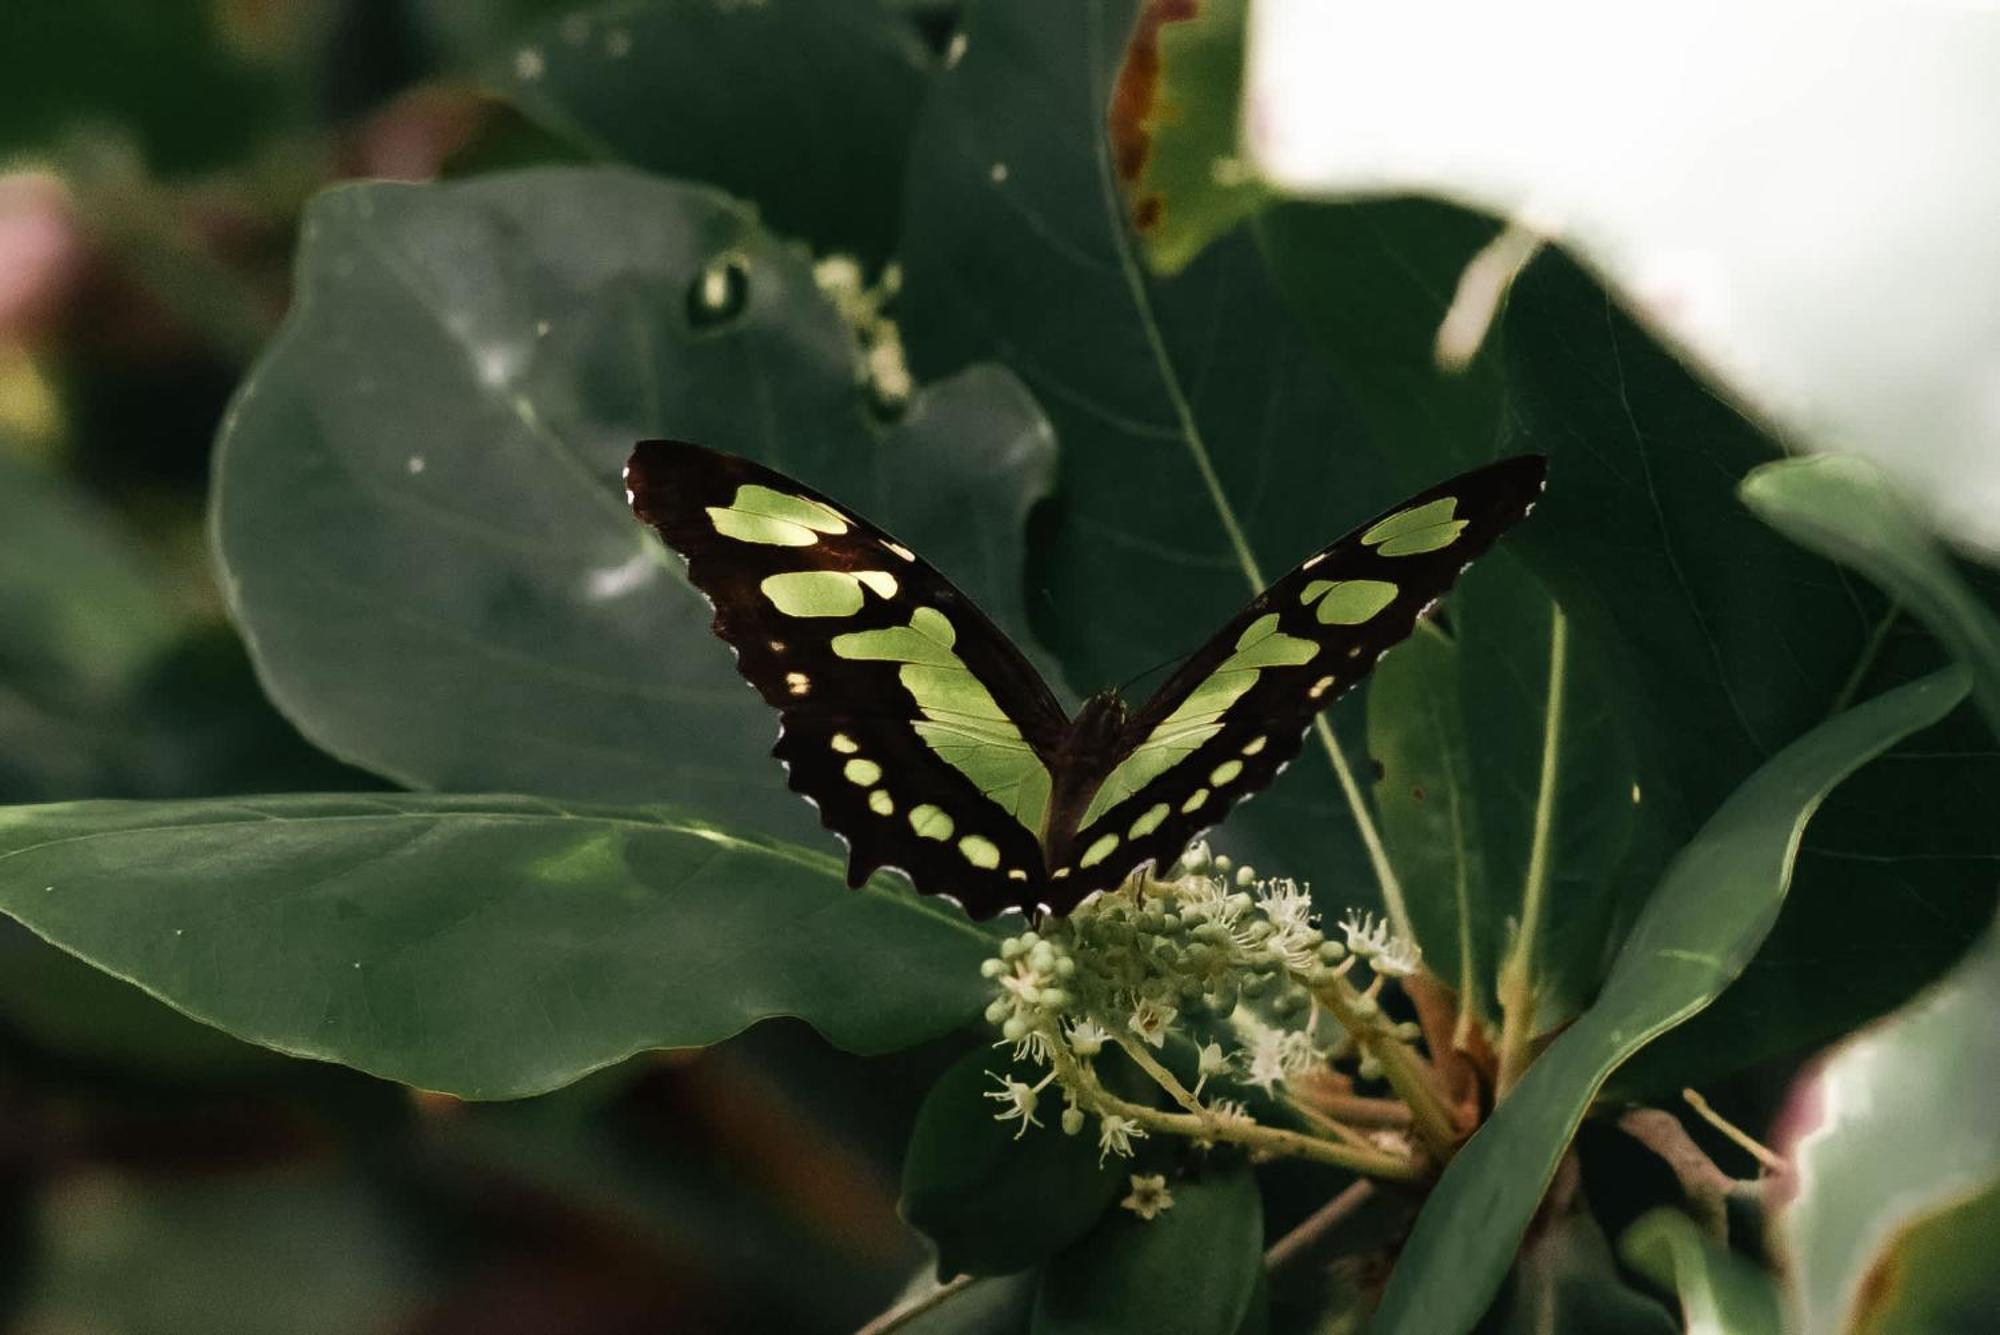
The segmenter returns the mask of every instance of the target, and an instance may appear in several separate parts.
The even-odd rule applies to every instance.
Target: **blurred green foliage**
[[[1809,1054],[1939,979],[1992,915],[2000,769],[1986,721],[1916,682],[1959,657],[1993,701],[1992,574],[1957,564],[1869,481],[1808,471],[1654,342],[1563,255],[1527,264],[1465,368],[1440,370],[1435,336],[1492,221],[1421,201],[1279,204],[1232,173],[1242,9],[1114,0],[664,0],[606,5],[442,0],[10,4],[0,16],[1,229],[0,422],[0,1196],[7,1328],[112,1332],[850,1330],[941,1266],[983,1276],[906,1331],[1353,1330],[1404,1260],[1390,1315],[1456,1311],[1424,1329],[1669,1330],[1708,1307],[1771,1302],[1758,1217],[1720,1239],[1690,1231],[1686,1185],[1571,1153],[1566,1128],[1612,1099],[1658,1097],[1692,1081],[1760,1133]],[[1531,1038],[1570,1029],[1446,1179],[1406,1252],[1421,1198],[1387,1190],[1322,1234],[1311,1221],[1342,1181],[1151,1145],[1129,1166],[1046,1127],[1020,1142],[994,1120],[978,965],[993,937],[888,880],[849,896],[829,842],[765,758],[772,724],[705,629],[709,613],[625,514],[616,470],[633,438],[679,434],[764,458],[884,521],[964,585],[1075,695],[1182,655],[1271,574],[1400,494],[1502,451],[1552,457],[1547,504],[1333,723],[1363,781],[1433,968],[1496,1022],[1495,981],[1518,944],[1548,722],[1559,723]],[[1313,751],[1217,839],[1266,871],[1313,879],[1322,910],[1381,905],[1346,799]],[[1927,1201],[1895,1243],[1901,1313],[1982,1311],[1982,1195],[1952,1211]],[[1964,1045],[1935,1015],[1991,981],[1964,971],[1898,1023],[1912,1070],[1951,1071]],[[1832,1170],[1791,1245],[1822,1248],[1862,1218]],[[1170,1178],[1176,1205],[1152,1225],[1119,1208],[1132,1168]],[[1157,37],[1164,76],[1116,110],[1134,28]],[[741,282],[742,305],[704,319],[700,289],[718,265]],[[1826,785],[1892,742],[1789,840]],[[1266,1241],[1314,1258],[1264,1271]]]

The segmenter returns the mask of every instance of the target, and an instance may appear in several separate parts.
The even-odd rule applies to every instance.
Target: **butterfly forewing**
[[[1046,873],[1039,843],[1054,756],[1067,725],[1062,710],[1036,672],[997,628],[937,570],[874,526],[798,482],[752,462],[687,443],[658,441],[639,444],[625,472],[633,507],[688,564],[689,579],[715,607],[714,629],[736,652],[739,671],[782,716],[775,755],[786,764],[790,786],[816,803],[823,822],[850,845],[849,881],[858,885],[877,867],[900,867],[923,891],[954,896],[977,916],[1041,902]]]
[[[1201,830],[1218,823],[1236,802],[1267,787],[1300,750],[1312,718],[1367,673],[1382,653],[1411,634],[1419,617],[1454,583],[1459,573],[1529,511],[1543,487],[1545,460],[1519,456],[1445,482],[1378,516],[1313,556],[1268,588],[1178,669],[1128,722],[1108,772],[1072,834],[1052,841],[1050,866],[1059,901],[1073,903],[1092,891],[1115,885],[1143,862],[1167,866]]]

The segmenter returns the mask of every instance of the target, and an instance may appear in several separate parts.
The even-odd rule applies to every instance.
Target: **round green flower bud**
[[[1371,1053],[1364,1053],[1358,1063],[1357,1072],[1360,1078],[1367,1080],[1380,1079],[1384,1073],[1383,1064]]]
[[[1318,951],[1319,957],[1328,964],[1337,964],[1345,958],[1348,952],[1343,942],[1336,940],[1329,940],[1321,944]]]
[[[1007,969],[1005,964],[1000,958],[989,958],[981,962],[980,972],[983,977],[990,979],[997,977]]]
[[[1357,997],[1353,1005],[1353,1010],[1358,1017],[1365,1019],[1371,1019],[1380,1014],[1380,1006],[1375,999],[1364,994]]]
[[[1029,1028],[1026,1022],[1018,1016],[1012,1016],[1006,1020],[1002,1027],[1003,1038],[1011,1042],[1018,1042],[1027,1035]]]
[[[1062,1131],[1067,1135],[1074,1136],[1082,1131],[1086,1122],[1086,1117],[1083,1111],[1079,1108],[1073,1106],[1065,1108],[1061,1116],[1060,1123]]]

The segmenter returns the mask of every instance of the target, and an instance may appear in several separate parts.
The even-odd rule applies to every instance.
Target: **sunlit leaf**
[[[1882,7],[1852,0],[1797,11],[1785,6],[1681,5],[1665,22],[1576,0],[1540,0],[1502,8],[1445,1],[1364,7],[1270,0],[1251,14],[1248,151],[1275,185],[1319,196],[1431,192],[1517,219],[1574,247],[1665,338],[1687,350],[1736,396],[1807,446],[1863,450],[1891,469],[1960,537],[2000,552],[2000,486],[1990,369],[2000,352],[1988,296],[2000,282],[2000,261],[1986,224],[2000,209],[1986,129],[2000,116],[2000,86],[1985,75],[2000,54],[2000,25],[1986,6]]]
[[[2000,1221],[2000,1094],[1993,1081],[2000,1064],[2000,1032],[1992,1020],[2000,1004],[2000,930],[1990,930],[1971,956],[1945,980],[1888,1020],[1841,1045],[1799,1091],[1794,1140],[1788,1148],[1798,1188],[1780,1218],[1779,1231],[1790,1274],[1793,1329],[1820,1334],[1983,1329],[2000,1310],[2000,1285],[1992,1265],[1994,1228]]]

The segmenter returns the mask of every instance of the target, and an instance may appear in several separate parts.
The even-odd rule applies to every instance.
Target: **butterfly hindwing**
[[[944,576],[889,536],[803,484],[752,462],[687,443],[656,441],[638,445],[625,474],[634,510],[686,559],[690,580],[715,606],[714,631],[736,651],[739,671],[782,716],[775,755],[786,764],[790,786],[816,803],[824,824],[848,842],[851,885],[884,866],[901,868],[920,889],[955,896],[977,916],[1039,901],[1045,877],[1039,836],[1049,791],[1049,768],[1066,726],[1063,712],[1039,676],[1001,632]]]
[[[1051,874],[1063,900],[1074,902],[1094,890],[1114,886],[1144,861],[1166,866],[1202,831],[1219,822],[1236,802],[1267,787],[1300,750],[1313,717],[1365,675],[1383,652],[1410,635],[1424,612],[1451,587],[1460,572],[1528,512],[1543,488],[1545,460],[1521,456],[1487,466],[1427,490],[1363,525],[1313,556],[1271,586],[1180,667],[1126,724],[1115,758],[1072,835],[1050,849]]]

